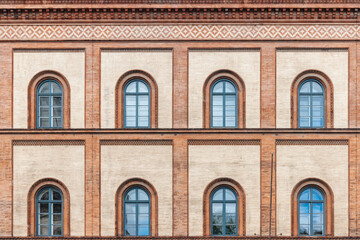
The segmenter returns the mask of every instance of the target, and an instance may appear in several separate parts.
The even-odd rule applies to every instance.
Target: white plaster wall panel
[[[66,186],[69,191],[70,197],[70,232],[72,236],[84,236],[84,213],[84,181],[85,171],[84,173],[85,151],[84,146],[14,146],[13,151],[13,169],[14,174],[13,181],[14,185],[13,190],[13,212],[14,236],[27,236],[27,209],[28,203],[27,199],[29,191],[32,185],[40,179],[49,178],[54,178],[61,181]]]
[[[203,128],[203,87],[206,80],[213,72],[224,69],[230,70],[238,74],[244,82],[246,90],[246,128],[260,128],[260,52],[257,50],[193,50],[189,52],[189,128]]]
[[[13,90],[14,97],[13,102],[13,128],[27,128],[28,104],[28,89],[29,83],[34,76],[38,73],[45,70],[52,70],[60,73],[68,80],[70,87],[70,128],[84,128],[85,88],[85,53],[81,50],[14,50]]]
[[[172,128],[172,51],[168,50],[146,50],[142,51],[120,50],[104,50],[101,54],[101,128],[115,128],[115,90],[116,84],[121,76],[125,73],[131,70],[141,70],[150,74],[156,82],[158,87],[158,128]]]
[[[123,182],[131,178],[141,178],[151,183],[157,192],[158,198],[158,232],[160,236],[172,236],[172,146],[135,146],[123,145],[110,146],[106,145],[101,147],[101,232],[102,236],[113,236],[115,233],[115,201],[116,191]]]
[[[276,149],[277,195],[277,233],[287,236],[291,235],[291,195],[294,188],[299,182],[307,178],[317,178],[326,182],[332,190],[334,195],[334,232],[335,236],[348,236],[348,146],[338,145],[320,145],[316,146],[294,145],[278,145]]]
[[[203,235],[203,196],[205,189],[209,183],[216,179],[225,177],[233,179],[239,183],[244,190],[246,197],[246,231],[247,235],[260,234],[260,146],[248,145],[223,146],[205,145],[188,146],[189,147],[189,234],[192,236],[199,236]]]
[[[334,128],[348,128],[348,51],[339,49],[341,50],[278,50],[276,56],[276,90],[276,124],[277,128],[291,128],[291,108],[290,104],[291,92],[291,86],[296,76],[306,70],[318,70],[324,73],[329,77],[333,84],[334,90]]]

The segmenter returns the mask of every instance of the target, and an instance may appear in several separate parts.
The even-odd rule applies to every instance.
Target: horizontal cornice
[[[294,21],[315,22],[335,22],[348,21],[357,22],[359,18],[359,3],[349,7],[345,4],[336,4],[331,7],[325,4],[321,6],[310,6],[305,5],[291,6],[285,4],[279,5],[254,5],[248,6],[219,4],[211,5],[204,5],[200,4],[192,5],[139,5],[135,4],[117,5],[105,4],[103,5],[70,5],[66,6],[54,5],[0,5],[0,22],[10,21],[19,22],[42,22],[46,21],[59,22],[70,21],[81,22],[107,22],[136,21],[134,22],[149,21],[154,22],[158,21],[175,23],[180,21],[203,22],[219,21],[238,22],[259,22],[264,21],[271,22],[284,21],[289,22]]]

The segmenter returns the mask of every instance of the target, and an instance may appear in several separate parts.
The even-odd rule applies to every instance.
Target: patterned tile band
[[[360,33],[360,29],[358,25],[354,24],[234,24],[171,24],[167,25],[163,24],[161,25],[5,25],[0,25],[0,41],[15,40],[120,40],[271,40],[341,40],[354,40],[359,39]]]

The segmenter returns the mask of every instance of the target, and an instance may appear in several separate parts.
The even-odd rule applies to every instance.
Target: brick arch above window
[[[28,87],[28,128],[33,129],[37,129],[37,90],[40,84],[45,81],[49,80],[53,80],[57,82],[61,85],[63,92],[63,128],[70,128],[70,86],[67,80],[62,74],[52,70],[46,70],[36,74],[31,80]]]
[[[38,193],[43,189],[47,187],[53,187],[58,189],[61,191],[63,199],[63,236],[66,237],[70,236],[70,195],[68,190],[66,186],[60,181],[56,179],[52,178],[47,178],[36,181],[31,187],[28,193],[28,210],[27,208],[28,216],[28,236],[34,237],[36,234],[37,221],[36,220],[37,216],[36,211],[36,206]]]
[[[332,191],[329,185],[324,181],[320,179],[314,178],[308,178],[299,182],[294,188],[292,192],[291,199],[291,210],[292,208],[291,215],[292,219],[291,220],[291,230],[292,236],[298,236],[299,232],[299,205],[298,207],[299,196],[302,191],[303,190],[310,187],[314,187],[321,191],[324,196],[325,200],[324,206],[325,214],[325,236],[334,236],[334,196]]]
[[[304,82],[311,79],[315,80],[321,83],[324,88],[325,94],[324,98],[325,102],[325,117],[324,121],[325,125],[325,128],[334,128],[334,92],[333,85],[329,77],[324,73],[320,71],[316,70],[307,70],[297,75],[293,82],[291,86],[291,128],[298,128],[298,116],[299,110],[298,108],[299,102],[298,96],[299,88],[302,84]]]
[[[132,70],[123,74],[119,79],[116,85],[115,90],[115,128],[124,128],[124,93],[126,85],[131,81],[137,79],[143,81],[147,84],[150,89],[150,128],[158,128],[158,87],[156,82],[154,78],[148,73],[144,71],[140,70]]]
[[[246,119],[245,114],[246,98],[245,85],[242,79],[239,75],[234,72],[230,70],[219,70],[212,73],[206,80],[203,87],[203,128],[211,128],[211,91],[212,87],[217,81],[222,80],[226,80],[232,82],[235,86],[237,90],[237,107],[236,111],[237,115],[237,128],[246,128]]]
[[[124,236],[124,199],[125,195],[129,189],[138,187],[142,188],[148,192],[150,199],[150,236],[158,236],[158,198],[157,193],[155,189],[152,184],[145,180],[140,178],[133,178],[127,180],[120,185],[116,193],[115,200],[115,232],[116,236]]]
[[[238,236],[246,236],[246,196],[244,191],[242,187],[239,183],[234,180],[230,178],[218,178],[209,183],[205,189],[203,197],[203,232],[204,236],[211,236],[211,197],[213,192],[222,187],[226,187],[231,189],[236,194],[237,200],[237,228],[237,232]]]

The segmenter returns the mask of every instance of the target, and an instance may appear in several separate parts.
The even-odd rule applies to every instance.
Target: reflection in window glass
[[[235,193],[230,189],[226,187],[222,187],[213,192],[211,198],[211,231],[212,235],[237,235],[237,199]]]
[[[148,193],[142,188],[137,187],[131,189],[125,194],[124,201],[124,235],[129,236],[146,236],[150,235],[150,199]]]
[[[302,191],[299,196],[299,236],[310,236],[325,235],[325,225],[324,221],[325,217],[324,206],[324,197],[321,191],[314,187],[309,187]]]

